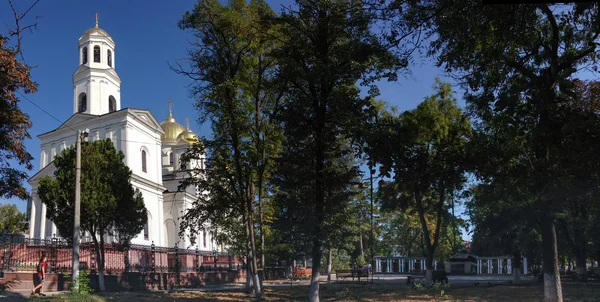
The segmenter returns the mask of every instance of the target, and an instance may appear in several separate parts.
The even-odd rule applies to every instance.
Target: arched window
[[[111,95],[110,97],[109,95],[109,112],[113,112],[116,111],[116,102],[115,98]]]
[[[146,154],[146,152],[147,151],[143,150],[141,152],[142,158],[142,170],[143,172],[147,172]]]
[[[143,233],[144,237],[144,240],[149,240],[149,231],[148,220],[144,225]]]
[[[99,63],[100,61],[100,47],[98,46],[94,46],[94,62],[95,62]]]
[[[174,164],[174,154],[172,151],[169,155],[169,164],[172,165]]]
[[[87,109],[87,98],[85,93],[81,93],[79,96],[78,105],[78,112],[85,112]]]
[[[88,57],[88,51],[87,47],[84,47],[82,50],[82,63],[81,63],[82,65],[87,63]]]
[[[206,231],[203,231],[203,243],[204,247],[207,247],[207,244]]]
[[[107,60],[108,66],[112,67],[112,54],[111,50],[108,50],[107,53]]]

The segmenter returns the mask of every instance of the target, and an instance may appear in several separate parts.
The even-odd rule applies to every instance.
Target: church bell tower
[[[115,70],[115,43],[110,35],[105,31],[98,27],[98,14],[96,14],[96,22],[95,27],[89,29],[83,33],[78,42],[79,63],[79,67],[73,75],[74,97],[73,108],[74,113],[83,113],[95,115],[101,115],[116,111],[121,109],[120,96],[120,89],[121,81]]]

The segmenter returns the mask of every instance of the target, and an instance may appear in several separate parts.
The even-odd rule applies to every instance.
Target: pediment
[[[99,117],[98,116],[89,114],[81,113],[77,113],[73,115],[67,120],[57,128],[51,131],[38,135],[38,137],[45,135],[49,133],[57,131],[66,128],[70,128],[70,127],[89,120],[95,118]]]
[[[133,116],[134,116],[149,127],[154,130],[156,130],[162,133],[163,131],[160,125],[153,115],[149,110],[139,109],[135,109],[129,108],[129,110]]]
[[[32,185],[38,183],[40,179],[41,179],[46,176],[49,176],[54,177],[54,174],[56,170],[56,167],[53,161],[39,171],[27,181],[29,183],[28,184]]]

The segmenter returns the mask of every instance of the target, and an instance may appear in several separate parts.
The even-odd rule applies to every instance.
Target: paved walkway
[[[509,275],[477,275],[473,276],[448,276],[449,282],[455,284],[461,284],[465,285],[470,284],[496,284],[507,283],[511,281],[513,277]],[[172,291],[176,292],[233,291],[242,290],[246,287],[244,283],[236,283],[234,284],[208,285],[203,287],[195,288],[180,288]],[[377,284],[392,284],[407,285],[407,275],[395,275],[375,274],[372,281]],[[30,290],[22,289],[10,292],[6,292],[4,295],[0,295],[0,301],[27,301],[27,298],[30,297]],[[306,286],[310,284],[310,280],[307,279],[303,280],[298,280],[291,282],[288,280],[283,280],[265,281],[263,285],[267,287],[294,286]],[[535,280],[531,277],[522,276],[521,281],[528,282]],[[327,283],[327,275],[320,277],[320,283]],[[47,292],[46,295],[57,295],[65,292]],[[332,274],[332,281],[336,282],[335,274]]]

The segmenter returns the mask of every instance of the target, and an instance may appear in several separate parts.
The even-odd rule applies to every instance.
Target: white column
[[[32,195],[30,213],[29,232],[29,236],[30,238],[34,238],[35,234],[36,220],[35,222],[37,207],[37,195],[35,190],[32,190]]]
[[[512,274],[512,264],[511,259],[508,259],[507,262],[507,272],[508,274]]]
[[[379,273],[381,272],[381,260],[378,258],[376,258],[376,272]]]
[[[502,263],[503,259],[499,258],[498,261],[498,274],[502,274]]]
[[[398,270],[402,273],[404,273],[404,258],[401,258],[400,261],[400,270]]]
[[[487,273],[490,274],[492,273],[492,261],[491,259],[487,259]]]
[[[45,239],[46,231],[46,205],[43,203],[41,203],[42,211],[41,210],[40,223],[40,239]]]
[[[527,275],[526,274],[528,273],[527,258],[523,257],[523,263],[522,261],[523,265],[522,263],[523,267],[523,274]]]

